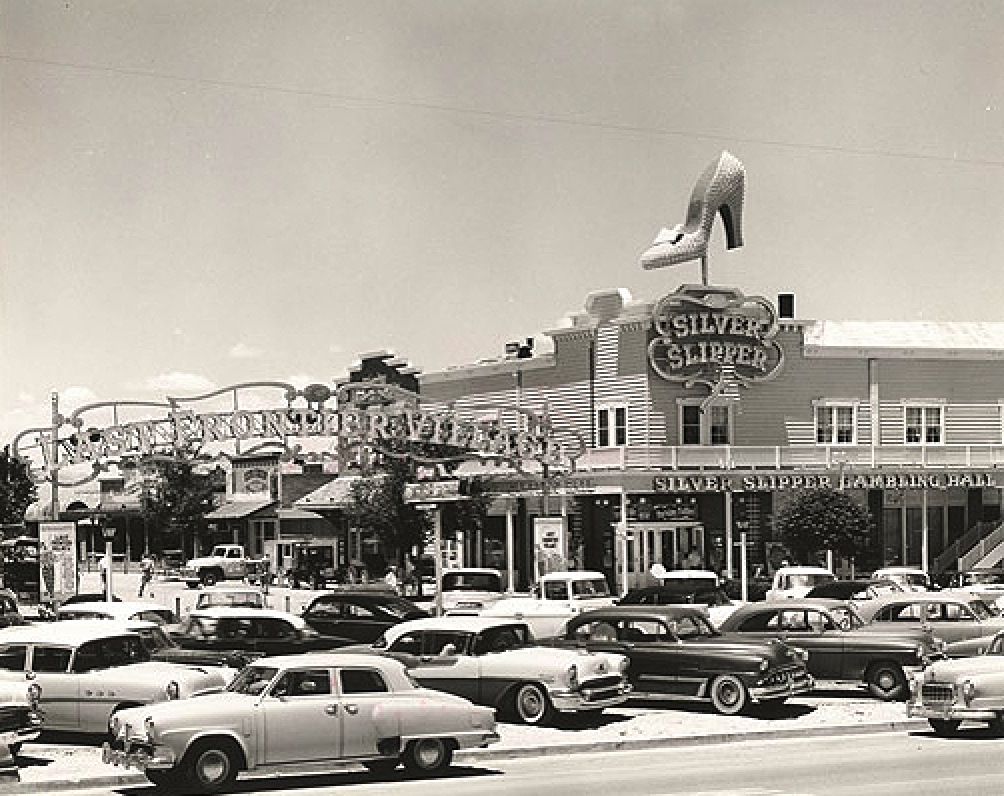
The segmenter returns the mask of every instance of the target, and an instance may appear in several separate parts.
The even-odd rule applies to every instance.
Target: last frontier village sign
[[[446,462],[466,458],[495,458],[513,462],[534,461],[554,466],[572,467],[585,450],[583,441],[575,434],[557,434],[554,428],[538,419],[529,421],[526,428],[508,428],[496,421],[464,421],[451,412],[399,406],[333,409],[324,407],[254,409],[204,413],[176,408],[165,417],[83,430],[82,412],[112,404],[97,404],[77,410],[67,424],[77,430],[54,439],[52,429],[35,428],[22,432],[14,441],[11,452],[27,462],[36,481],[44,481],[61,468],[91,463],[93,471],[84,481],[99,473],[104,462],[142,456],[172,455],[181,452],[196,454],[205,447],[234,440],[263,441],[254,450],[276,445],[289,452],[289,438],[329,437],[351,445],[360,444],[387,451],[396,443],[439,445],[454,449],[459,453],[440,458],[415,454],[412,458]],[[34,438],[34,443],[18,450],[22,438]],[[320,459],[330,458],[334,454],[322,452]]]

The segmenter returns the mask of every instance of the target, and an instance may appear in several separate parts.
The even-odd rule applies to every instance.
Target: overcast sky
[[[188,395],[251,379],[291,380],[298,386],[342,378],[361,352],[387,348],[425,372],[501,354],[506,342],[555,328],[595,290],[622,287],[646,301],[701,279],[698,262],[646,273],[637,260],[661,226],[682,222],[693,181],[724,148],[747,166],[746,246],[726,253],[720,224],[712,241],[711,281],[767,296],[793,291],[798,318],[987,321],[1004,319],[1004,3],[957,0],[691,2],[608,0],[481,2],[463,0],[254,2],[250,0],[0,0],[0,438],[49,419],[49,393],[57,391],[64,411],[81,402]]]

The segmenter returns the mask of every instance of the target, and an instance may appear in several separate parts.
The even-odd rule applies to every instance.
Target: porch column
[[[507,584],[507,590],[511,591],[515,590],[515,561],[514,520],[513,501],[507,499],[506,504],[506,537],[505,546],[506,550]]]
[[[732,549],[733,529],[733,495],[727,491],[724,495],[724,513],[725,535],[724,543],[725,549],[725,568],[726,576],[731,579],[733,575],[732,558],[733,553]]]

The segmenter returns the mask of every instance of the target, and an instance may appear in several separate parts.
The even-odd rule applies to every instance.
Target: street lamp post
[[[105,600],[111,603],[113,599],[112,576],[113,548],[113,542],[115,534],[115,527],[106,525],[106,517],[103,513],[98,513],[93,516],[93,521],[97,524],[100,529],[105,542],[105,556],[104,560],[105,584]]]

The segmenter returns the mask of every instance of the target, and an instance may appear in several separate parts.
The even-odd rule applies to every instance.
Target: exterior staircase
[[[991,567],[1004,560],[1004,522],[979,522],[934,559],[931,569],[933,574],[939,574],[950,570],[965,571],[971,569]]]

